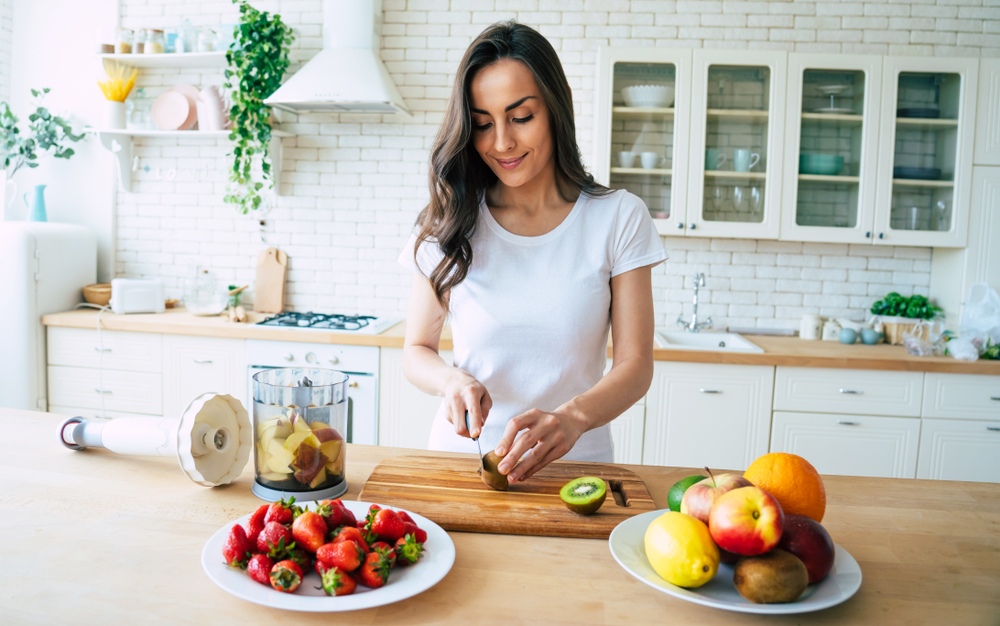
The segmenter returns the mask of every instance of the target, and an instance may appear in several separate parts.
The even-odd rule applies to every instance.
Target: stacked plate
[[[653,108],[668,107],[673,104],[674,94],[674,88],[669,86],[646,84],[648,85],[633,85],[622,89],[622,96],[627,106],[637,108]]]

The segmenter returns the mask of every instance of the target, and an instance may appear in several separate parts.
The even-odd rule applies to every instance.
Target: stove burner
[[[376,320],[376,316],[334,314],[325,314],[309,312],[302,313],[298,312],[283,312],[258,323],[262,325],[272,325],[355,331],[367,326],[371,320]]]

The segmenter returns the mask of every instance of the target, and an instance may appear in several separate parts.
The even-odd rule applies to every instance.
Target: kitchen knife
[[[482,458],[483,456],[481,448],[478,437],[473,437],[472,440],[476,442],[479,450],[480,459],[481,463],[480,474],[482,470]],[[471,435],[471,429],[469,423],[469,413],[466,409],[465,414],[465,424]]]
[[[499,473],[497,467],[502,457],[496,456],[493,450],[483,456],[479,438],[476,437],[472,439],[476,441],[480,454],[480,468],[476,471],[481,477],[484,483],[492,489],[499,491],[507,491],[509,486],[508,480],[506,476]],[[466,410],[465,415],[466,428],[471,430],[469,424],[469,414]],[[486,458],[491,455],[489,460]]]

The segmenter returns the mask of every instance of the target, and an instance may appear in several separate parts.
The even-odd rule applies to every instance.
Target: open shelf
[[[859,183],[861,177],[857,176],[822,175],[806,174],[798,174],[798,180],[803,181],[838,183]]]
[[[633,168],[613,167],[609,170],[613,174],[645,175],[661,175],[668,176],[672,174],[672,169],[650,168],[651,169],[642,168]]]
[[[704,173],[706,178],[724,178],[747,179],[766,179],[766,173],[762,172],[742,172],[732,171],[706,170]]]
[[[146,54],[141,53],[133,54],[97,54],[97,58],[117,61],[141,68],[220,68],[226,66],[226,51],[216,51],[212,52],[170,53]]]
[[[161,130],[157,129],[151,130],[117,129],[102,129],[91,127],[86,127],[83,132],[136,137],[191,137],[214,138],[228,138],[231,131],[227,130],[213,131],[187,130]],[[277,129],[272,129],[272,136],[277,137],[291,137],[295,134]]]
[[[613,106],[612,111],[614,116],[625,119],[645,119],[672,118],[676,109],[663,107],[639,107]]]
[[[858,126],[862,125],[864,119],[862,115],[842,114],[833,114],[811,113],[805,112],[801,114],[802,121],[823,126]]]
[[[927,127],[935,127],[939,128],[958,127],[958,120],[952,119],[918,118],[904,118],[896,117],[896,124],[904,126]]]
[[[893,184],[895,185],[916,187],[949,188],[954,186],[954,181],[940,180],[931,180],[905,179],[893,178]]]

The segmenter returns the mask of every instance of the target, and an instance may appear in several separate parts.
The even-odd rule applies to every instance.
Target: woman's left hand
[[[553,461],[563,456],[571,450],[584,431],[571,416],[565,413],[540,411],[536,408],[508,420],[504,434],[495,451],[498,456],[504,457],[499,466],[500,473],[507,475],[510,482],[527,479]]]

